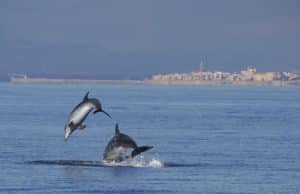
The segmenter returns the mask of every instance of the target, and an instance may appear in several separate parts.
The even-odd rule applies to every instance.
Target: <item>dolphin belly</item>
[[[83,106],[74,111],[69,120],[70,121],[71,121],[75,124],[81,124],[82,121],[83,123],[83,121],[91,111],[94,108],[90,106],[85,105],[87,106]]]
[[[73,132],[78,128],[85,127],[83,127],[82,123],[86,118],[93,108],[93,107],[88,104],[85,105],[83,104],[79,106],[74,110],[73,110],[65,126],[65,134],[64,136],[65,142]]]
[[[105,150],[105,152],[103,156],[103,160],[110,161],[117,161],[115,162],[123,161],[124,159],[124,153],[125,149],[122,147],[115,147],[109,150]]]

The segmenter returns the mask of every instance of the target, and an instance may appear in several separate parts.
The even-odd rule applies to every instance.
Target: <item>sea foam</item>
[[[129,167],[146,168],[160,168],[164,167],[164,166],[163,162],[156,158],[152,158],[151,160],[147,160],[142,156],[140,156],[129,160],[125,160],[120,162],[113,162],[115,161],[110,162],[103,160],[103,164],[107,166],[125,167]]]

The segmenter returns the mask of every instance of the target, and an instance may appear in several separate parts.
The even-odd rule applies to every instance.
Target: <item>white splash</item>
[[[164,166],[163,162],[158,159],[154,158],[148,161],[143,158],[143,156],[141,156],[137,157],[133,158],[135,159],[125,160],[121,162],[114,162],[102,161],[104,165],[115,167],[121,167],[119,166],[126,167],[130,167],[147,168],[160,168],[164,167]]]
[[[149,163],[148,165],[151,167],[156,168],[160,168],[164,167],[163,161],[162,163],[160,160],[153,158]]]

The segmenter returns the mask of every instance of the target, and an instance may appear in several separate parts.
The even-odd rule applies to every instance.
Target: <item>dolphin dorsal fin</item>
[[[89,90],[85,95],[83,99],[83,101],[84,101],[88,100]]]
[[[115,135],[116,135],[120,134],[120,129],[119,131],[118,123],[116,123],[115,128]]]

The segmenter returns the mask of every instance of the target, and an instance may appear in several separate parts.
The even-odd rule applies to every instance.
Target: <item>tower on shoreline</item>
[[[202,60],[201,63],[199,65],[199,72],[204,72],[205,70],[205,66]]]

